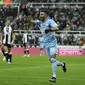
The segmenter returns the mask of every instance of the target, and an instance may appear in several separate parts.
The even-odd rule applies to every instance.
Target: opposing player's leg
[[[28,46],[28,44],[26,44],[26,53],[29,58],[30,56]]]
[[[3,48],[3,52],[5,57],[3,58],[4,62],[6,60],[8,63],[8,56],[7,58],[8,52],[8,50],[6,45],[4,43]]]
[[[29,58],[30,54],[29,56],[29,51],[27,43],[25,43],[23,44],[24,50],[24,57],[28,56]]]
[[[6,59],[5,50],[4,49],[4,45],[2,43],[1,48],[3,56],[3,61],[7,60]]]
[[[26,51],[27,53],[26,49],[27,51],[26,47],[26,43],[23,44],[24,50],[24,56],[22,57],[26,57]]]
[[[27,56],[30,57],[29,51],[28,47],[26,51],[27,51]]]
[[[8,45],[8,55],[7,56],[8,60],[8,64],[11,64],[12,62],[12,51],[11,53],[12,46],[10,45]]]

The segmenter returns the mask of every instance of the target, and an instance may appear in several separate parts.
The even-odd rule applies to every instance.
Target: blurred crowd
[[[10,8],[12,7],[6,7],[0,6],[0,32],[2,30],[5,25],[5,22],[9,19],[11,22],[17,15],[17,8],[16,7]]]
[[[56,8],[52,9],[54,8],[50,9],[52,8],[46,9],[49,10],[49,17],[54,19],[58,25],[59,26],[59,30],[67,30],[71,31],[69,30],[76,31],[84,31],[85,29],[85,7],[79,8],[66,8],[62,7],[64,8]],[[3,28],[4,24],[7,19],[10,19],[11,22],[17,15],[17,8],[9,8],[11,7],[7,8],[4,8],[0,7],[0,29]],[[15,23],[14,21],[13,27],[14,25],[14,29],[19,30],[25,30],[29,29],[30,22],[29,24],[28,19],[25,14],[24,16],[23,14],[23,17],[19,17],[16,21]],[[36,15],[36,11],[35,10],[37,9],[33,8],[35,9],[32,9],[31,13],[34,17]],[[32,29],[34,28],[36,27],[32,27]],[[36,29],[38,29],[37,26]]]
[[[84,31],[85,29],[85,7],[78,8],[76,7],[72,8],[68,7],[70,8],[66,7],[62,7],[64,8],[44,8],[47,9],[49,12],[49,17],[55,20],[58,25],[59,29],[60,30],[75,31]],[[26,15],[23,15],[23,17],[19,17],[16,24],[17,25],[17,29],[16,27],[17,31],[18,29],[25,30],[26,29],[27,30],[29,26],[30,22],[29,24],[28,19]],[[33,17],[33,19],[37,19],[34,17],[36,17],[36,13],[37,15],[40,9],[32,8],[27,8],[29,12],[30,9],[31,17]],[[32,29],[38,29],[38,27],[34,25],[33,24]]]
[[[37,3],[42,2],[46,3],[53,2],[85,2],[85,0],[12,0],[15,2],[21,2],[24,3],[31,2],[35,3],[33,2],[39,2]]]
[[[46,8],[49,12],[49,17],[55,20],[58,25],[60,31],[85,31],[85,8],[84,4],[83,6],[76,6],[72,7],[67,5],[65,5],[62,7],[58,5],[59,7],[54,6]],[[32,18],[34,19],[38,18],[39,10],[43,8],[44,10],[44,7],[39,8],[33,7],[35,6],[29,7],[28,5],[27,9],[27,13],[30,15],[27,16],[26,14],[22,13],[23,11],[24,5],[21,4],[20,8],[19,9],[20,16],[19,15],[18,14],[18,8],[16,7],[6,7],[0,6],[0,30],[2,30],[5,25],[5,23],[8,19],[12,22],[16,17],[17,17],[17,19],[16,20],[12,25],[13,29],[16,30],[30,30],[28,29],[35,30],[39,30],[39,26],[35,25],[32,24],[32,26],[29,22],[29,18],[32,19]],[[63,45],[78,45],[80,40],[81,40],[82,37],[76,36],[74,36],[76,35],[72,33],[70,34],[63,34],[63,36],[60,32],[60,34],[56,35],[56,37],[58,40],[58,44]],[[32,35],[28,36],[28,40],[30,41],[30,46],[34,46],[32,45],[36,46],[34,47],[39,46],[39,36],[30,36]],[[22,45],[22,35],[20,34],[19,33],[16,37],[15,44],[19,44]],[[62,0],[40,0],[42,1],[38,0],[29,0],[29,2],[50,2],[52,1],[57,2]],[[14,0],[14,2],[21,2],[26,4],[28,0]],[[63,3],[64,2],[68,2],[66,1],[71,2],[69,1],[75,2],[76,0],[63,0]],[[79,1],[84,2],[85,0],[77,0],[77,1]],[[19,17],[18,17],[17,16],[19,16]]]
[[[84,31],[85,29],[85,23],[84,25],[85,21],[85,5],[78,6],[74,5],[76,6],[73,5],[73,7],[69,5],[70,6],[66,5],[61,6],[63,5],[62,4],[56,5],[52,5],[54,6],[48,7],[49,8],[43,7],[41,5],[41,8],[35,7],[34,6],[32,3],[32,7],[27,6],[28,15],[30,13],[31,16],[29,16],[34,18],[32,19],[36,19],[36,14],[38,14],[40,9],[47,9],[49,12],[49,17],[55,20],[58,25],[60,31],[61,30],[67,30],[72,31],[70,30],[75,31]],[[11,22],[16,16],[17,18],[16,22],[13,23],[13,25],[14,29],[19,30],[25,30],[29,29],[30,25],[29,21],[28,23],[28,18],[26,14],[24,14],[20,17],[21,16],[17,17],[18,13],[18,11],[20,15],[21,13],[23,10],[23,9],[25,6],[21,4],[22,5],[18,8],[19,7],[9,7],[11,6],[6,7],[0,6],[0,30],[3,28],[4,24],[8,18],[9,19],[10,19]],[[32,27],[31,25],[32,29],[38,29],[38,27],[33,25]],[[19,0],[13,0],[16,2]],[[27,0],[23,0],[26,1],[27,3]],[[62,0],[65,1],[67,0]],[[76,0],[71,0],[74,1]],[[55,1],[57,0],[53,0]]]

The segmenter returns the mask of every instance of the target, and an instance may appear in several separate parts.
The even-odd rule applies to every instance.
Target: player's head
[[[41,21],[45,21],[45,20],[48,16],[48,11],[45,9],[44,9],[40,11],[40,19]]]

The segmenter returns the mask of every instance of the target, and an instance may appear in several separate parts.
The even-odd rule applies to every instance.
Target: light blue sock
[[[56,59],[55,58],[51,58],[52,65],[52,69],[53,77],[56,77],[56,67],[57,67],[56,63]]]

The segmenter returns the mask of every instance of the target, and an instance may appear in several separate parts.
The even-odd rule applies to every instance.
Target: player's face
[[[44,12],[40,12],[40,19],[41,21],[45,21],[46,15],[46,13]]]

